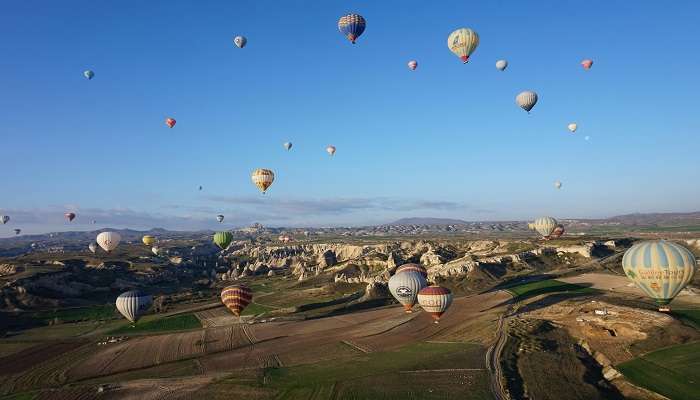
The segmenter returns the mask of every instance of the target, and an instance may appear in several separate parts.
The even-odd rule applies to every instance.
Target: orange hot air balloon
[[[76,215],[75,213],[69,212],[64,214],[65,218],[68,219],[69,222],[71,222],[75,219]]]
[[[167,118],[165,121],[166,125],[170,128],[173,128],[175,125],[177,121],[175,119],[171,118]]]
[[[253,296],[251,289],[244,285],[235,285],[233,286],[229,286],[223,289],[221,293],[221,299],[223,304],[235,315],[239,318],[241,313],[252,300]]]
[[[409,264],[404,264],[400,266],[396,269],[395,274],[400,274],[398,273],[405,272],[414,271],[420,274],[425,278],[427,279],[427,269],[422,266],[418,264],[412,263],[407,263]]]
[[[439,286],[434,285],[421,289],[418,294],[418,303],[426,312],[430,313],[436,324],[439,320],[442,314],[448,309],[452,302],[452,295],[449,289]]]
[[[593,61],[589,59],[584,59],[581,63],[582,67],[587,70],[590,70],[593,64]]]

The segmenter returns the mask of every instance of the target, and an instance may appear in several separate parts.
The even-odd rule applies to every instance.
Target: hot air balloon
[[[87,70],[82,74],[89,80],[91,80],[94,76],[95,75],[93,71],[91,70]]]
[[[98,247],[97,243],[93,242],[91,243],[90,243],[88,247],[89,249],[93,254],[96,253]]]
[[[285,142],[283,145],[286,150],[289,151],[292,147],[292,143],[290,142]]]
[[[235,285],[233,286],[229,286],[223,289],[221,293],[221,298],[222,302],[235,316],[240,317],[241,313],[252,300],[253,294],[251,289],[244,285]]]
[[[505,60],[498,60],[496,63],[496,67],[499,71],[503,71],[507,68],[508,64],[509,63]]]
[[[246,46],[247,42],[247,38],[243,36],[236,36],[233,40],[234,43],[238,48],[242,48]]]
[[[479,35],[474,31],[467,28],[462,28],[454,31],[448,37],[447,44],[449,49],[465,63],[467,63],[470,56],[479,44]]]
[[[285,243],[291,242],[292,238],[289,236],[285,234],[281,235],[278,238],[279,241]]]
[[[670,311],[669,304],[674,298],[693,278],[697,270],[697,261],[692,252],[678,244],[663,240],[653,240],[635,244],[625,252],[622,261],[624,271],[628,278],[633,282],[659,305],[659,311]]]
[[[166,125],[170,128],[173,128],[175,125],[177,121],[175,119],[171,118],[167,118],[165,121]]]
[[[430,313],[435,323],[438,323],[441,316],[449,307],[452,302],[452,295],[449,289],[439,286],[433,285],[424,288],[418,292],[418,303],[426,312]]]
[[[366,25],[366,21],[361,15],[355,14],[348,14],[341,17],[338,22],[338,27],[339,31],[343,34],[354,44],[359,37],[365,31]]]
[[[225,250],[231,243],[233,239],[233,237],[232,233],[227,231],[222,231],[224,232],[216,232],[213,238],[213,242],[222,250]]]
[[[121,236],[116,232],[107,231],[101,233],[97,235],[96,241],[102,249],[109,253],[113,250],[117,248],[121,240]]]
[[[153,246],[151,249],[152,253],[157,256],[161,255],[160,254],[160,248],[157,246]]]
[[[577,124],[575,123],[571,123],[567,125],[569,132],[574,133],[577,129]]]
[[[330,145],[326,147],[326,152],[331,156],[333,156],[334,155],[336,151],[336,147],[332,145]]]
[[[420,273],[415,271],[402,271],[404,272],[394,274],[389,280],[388,286],[391,293],[398,302],[403,305],[406,312],[411,312],[412,307],[416,302],[419,291],[427,286],[426,278]]]
[[[91,224],[96,224],[96,220],[91,220]]]
[[[524,91],[516,96],[516,104],[523,109],[529,113],[532,108],[534,107],[538,100],[538,96],[535,92],[531,91]]]
[[[116,308],[123,316],[133,324],[137,322],[140,317],[145,314],[152,304],[152,296],[138,290],[128,291],[118,296],[116,300]]]
[[[536,219],[533,223],[533,228],[545,239],[549,239],[552,233],[558,224],[554,218],[546,216],[547,217],[541,217]]]
[[[582,67],[586,70],[590,70],[593,64],[593,61],[589,59],[584,59],[581,63]]]
[[[69,212],[64,214],[65,218],[70,222],[71,222],[75,219],[76,215],[75,213]]]
[[[407,63],[409,69],[412,70],[416,70],[416,69],[418,65],[417,61],[413,60],[412,60]]]
[[[203,190],[203,186],[199,185],[201,186],[198,186],[198,190],[201,191]]]
[[[1,217],[0,215],[0,222],[1,220],[2,224],[6,224],[8,221],[9,223],[10,217],[6,215],[2,215]]]
[[[550,236],[551,238],[555,239],[560,237],[565,233],[565,229],[563,225],[560,224],[555,227]]]
[[[21,229],[15,228],[17,229],[14,229],[15,234],[18,235],[21,233]]]
[[[425,268],[419,264],[412,263],[408,263],[400,266],[396,269],[395,274],[398,274],[404,272],[409,272],[411,271],[416,272],[420,274],[425,278],[427,279],[428,274],[426,268]]]
[[[257,188],[264,194],[269,187],[270,187],[274,180],[274,174],[271,170],[267,169],[256,169],[251,176],[252,181]]]
[[[562,187],[562,183],[559,181],[555,181],[554,185],[556,189],[560,189]]]
[[[224,219],[224,215],[219,214],[216,218],[219,223],[222,223]]]
[[[150,235],[146,235],[142,237],[142,242],[147,246],[151,246],[156,242],[156,238],[154,236]]]

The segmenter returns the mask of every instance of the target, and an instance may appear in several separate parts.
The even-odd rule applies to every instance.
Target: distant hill
[[[446,218],[433,218],[414,217],[410,218],[403,218],[386,225],[461,225],[468,224],[468,222],[463,220]]]
[[[639,213],[616,216],[607,219],[607,221],[616,222],[629,226],[646,226],[650,225],[655,226],[666,226],[689,225],[700,225],[700,212],[691,212],[687,213]]]

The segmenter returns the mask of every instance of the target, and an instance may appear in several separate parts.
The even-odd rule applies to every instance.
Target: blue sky
[[[431,216],[470,219],[524,219],[546,214],[561,217],[598,217],[632,212],[697,211],[700,197],[699,127],[695,98],[699,87],[700,39],[699,2],[622,1],[444,1],[439,6],[425,1],[61,1],[5,1],[0,17],[0,136],[2,143],[0,210],[14,219],[0,231],[6,237],[15,226],[30,232],[94,228],[86,223],[95,218],[99,226],[160,227],[176,229],[216,228],[215,214],[225,213],[227,227],[258,221],[271,226],[356,225],[387,222],[405,216]],[[447,34],[461,26],[477,30],[482,41],[466,66],[446,48]],[[368,27],[354,47],[337,31],[337,18],[351,11],[365,16]],[[260,167],[273,169],[278,177],[267,195],[261,197],[250,181],[250,171]],[[541,98],[530,116],[516,106],[513,99],[522,90],[535,90]],[[249,39],[245,49],[235,48],[231,39],[240,33]],[[65,211],[77,211],[78,219],[68,227],[61,218]],[[496,71],[493,63],[503,57],[511,64],[505,72]],[[332,160],[323,150],[330,143],[339,149]],[[588,57],[596,63],[586,72],[578,63]],[[164,126],[166,116],[178,119],[174,130]],[[580,128],[573,136],[565,127],[574,120]],[[419,69],[411,73],[405,64],[415,58]],[[90,82],[81,74],[86,68],[96,71]],[[281,147],[287,139],[295,144],[291,153]],[[555,180],[562,180],[562,190],[552,188]]]

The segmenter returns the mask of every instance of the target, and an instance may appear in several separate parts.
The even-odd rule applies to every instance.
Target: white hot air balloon
[[[533,107],[534,107],[538,100],[538,95],[533,91],[523,91],[516,96],[516,104],[523,109],[529,113]]]
[[[153,246],[151,249],[152,253],[157,256],[161,255],[160,254],[160,248],[157,246]]]
[[[509,63],[505,60],[498,60],[495,65],[496,65],[496,67],[499,71],[503,71],[507,68],[508,64]]]
[[[332,145],[330,145],[326,147],[326,152],[331,156],[333,156],[334,155],[336,151],[336,147]]]
[[[283,145],[286,150],[288,151],[292,148],[293,144],[290,142],[285,142]]]
[[[223,222],[225,217],[223,216],[225,215],[219,214],[216,218],[219,223],[222,223]]]
[[[97,236],[96,241],[102,249],[109,253],[113,250],[117,248],[121,240],[121,236],[116,232],[107,231],[109,232],[102,232]]]
[[[0,222],[2,222],[2,224],[6,224],[10,219],[10,217],[6,215],[2,215],[1,217],[0,215]]]
[[[569,123],[567,127],[570,132],[572,133],[576,132],[577,128],[577,124],[575,123]]]
[[[562,187],[562,183],[559,181],[555,181],[554,185],[556,189],[560,189]]]
[[[408,62],[407,65],[410,70],[416,70],[418,64],[416,60],[412,60]]]
[[[398,302],[402,304],[406,312],[412,312],[411,310],[417,301],[418,292],[422,289],[427,286],[427,281],[423,275],[414,271],[406,271],[404,272],[400,272],[392,276],[389,280],[388,286],[391,293]]]
[[[242,48],[246,46],[247,42],[247,41],[246,37],[242,36],[236,36],[233,41],[234,41],[234,43],[238,48]]]
[[[136,290],[123,293],[116,298],[116,308],[126,319],[133,323],[135,323],[150,307],[152,303],[152,296],[137,290]]]
[[[90,243],[88,247],[89,249],[92,253],[96,253],[98,247],[97,243],[93,242],[91,243]]]

